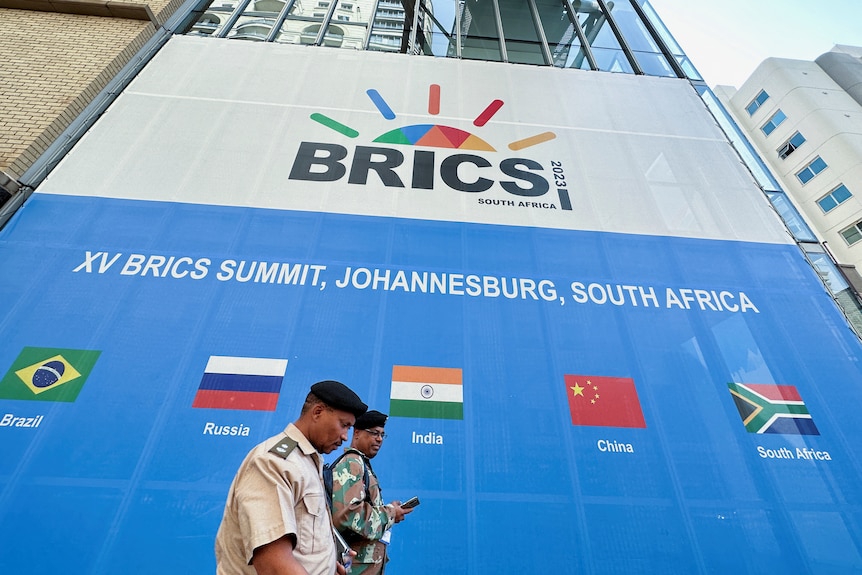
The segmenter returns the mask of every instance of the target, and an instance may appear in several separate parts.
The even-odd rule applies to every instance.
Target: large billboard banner
[[[175,36],[133,82],[0,234],[0,328],[5,344],[0,352],[0,566],[2,571],[36,573],[213,573],[213,545],[231,479],[248,449],[295,419],[310,385],[325,378],[346,382],[373,408],[390,414],[384,446],[374,463],[387,500],[419,496],[423,504],[393,530],[387,574],[857,572],[862,569],[862,467],[856,446],[862,440],[860,344],[688,83],[681,80]]]

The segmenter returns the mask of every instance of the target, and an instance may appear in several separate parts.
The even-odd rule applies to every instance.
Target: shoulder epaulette
[[[292,451],[297,447],[298,443],[297,441],[289,437],[285,437],[268,450],[269,452],[285,459],[289,456]]]

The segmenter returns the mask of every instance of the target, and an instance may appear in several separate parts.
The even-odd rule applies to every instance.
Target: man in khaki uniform
[[[284,432],[266,440],[252,449],[242,463],[230,488],[221,525],[217,533],[215,547],[218,575],[322,575],[345,574],[344,568],[336,563],[336,549],[331,526],[331,518],[322,478],[322,453],[330,453],[347,440],[347,433],[357,418],[368,408],[353,391],[337,381],[323,381],[312,385],[297,421],[288,425]]]

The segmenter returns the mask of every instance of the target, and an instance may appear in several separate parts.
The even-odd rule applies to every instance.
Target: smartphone
[[[407,509],[412,508],[420,504],[419,498],[415,496],[400,504],[402,505],[400,506]]]
[[[352,557],[350,553],[351,549],[344,538],[337,530],[333,529],[333,532],[337,547],[338,552],[340,557],[339,561],[345,568],[348,573],[351,573]]]

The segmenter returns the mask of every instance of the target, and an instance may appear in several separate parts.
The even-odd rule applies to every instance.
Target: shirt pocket
[[[297,550],[303,554],[312,554],[321,550],[322,543],[326,541],[326,537],[330,537],[329,530],[329,520],[324,507],[324,495],[315,493],[311,493],[304,496],[298,510],[298,527],[299,535],[297,543]]]

